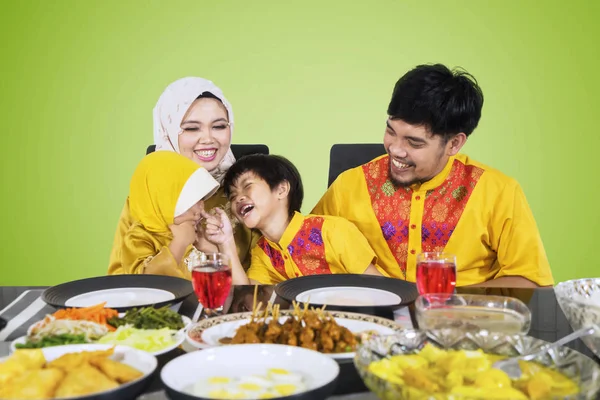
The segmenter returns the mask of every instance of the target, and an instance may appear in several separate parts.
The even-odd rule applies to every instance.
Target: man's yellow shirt
[[[389,155],[381,156],[363,165],[346,171],[337,178],[313,210],[312,214],[341,216],[354,223],[367,239],[378,257],[378,266],[389,276],[414,282],[416,278],[416,257],[420,252],[443,251],[457,256],[457,286],[470,285],[505,276],[522,276],[542,286],[554,283],[545,251],[532,213],[520,186],[514,179],[460,154],[450,158],[443,171],[431,180],[422,184],[404,188],[396,188],[389,179]]]

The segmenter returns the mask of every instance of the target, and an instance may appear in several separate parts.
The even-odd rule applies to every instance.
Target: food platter
[[[293,301],[293,310],[281,310],[279,305],[267,304],[266,309],[262,312],[262,303],[257,304],[255,299],[252,312],[231,314],[204,320],[189,327],[186,334],[187,342],[197,348],[208,348],[229,345],[252,344],[278,344],[302,347],[322,352],[335,359],[353,359],[354,350],[361,341],[372,335],[390,335],[401,329],[394,321],[370,315],[337,311],[327,312],[324,307],[318,309],[310,308],[307,303],[302,305]]]
[[[68,344],[95,343],[103,344],[122,345],[142,350],[154,355],[160,355],[168,352],[180,346],[185,341],[185,329],[192,323],[189,318],[178,314],[166,307],[158,309],[151,307],[128,310],[126,313],[118,313],[114,310],[105,308],[102,303],[91,307],[76,309],[63,309],[48,315],[44,319],[33,324],[29,328],[26,336],[19,337],[12,342],[10,348],[11,353],[20,348],[48,348]]]

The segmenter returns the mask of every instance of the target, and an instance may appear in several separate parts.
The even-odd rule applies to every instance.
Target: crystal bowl
[[[415,312],[418,325],[420,330],[458,329],[468,331],[479,331],[484,329],[488,331],[506,334],[527,334],[531,324],[531,313],[528,307],[521,301],[515,298],[503,296],[464,294],[425,294],[418,297],[415,303]]]
[[[558,303],[574,331],[585,327],[589,327],[594,324],[600,326],[600,278],[590,278],[586,279],[573,280],[559,283],[554,289]],[[585,337],[581,339],[593,353],[600,358],[600,334],[594,335]]]
[[[381,378],[369,372],[369,365],[373,362],[387,356],[417,353],[425,344],[429,343],[443,349],[472,350],[482,349],[486,353],[510,356],[516,356],[531,353],[542,348],[547,342],[529,336],[493,334],[483,331],[478,333],[468,332],[452,329],[436,331],[407,330],[394,335],[373,337],[359,345],[354,361],[357,370],[367,387],[380,398],[386,400],[409,400],[404,394],[402,385]],[[533,361],[557,370],[572,379],[579,385],[580,393],[575,396],[570,396],[565,399],[593,399],[600,388],[600,366],[588,357],[565,346],[558,349],[548,351]]]

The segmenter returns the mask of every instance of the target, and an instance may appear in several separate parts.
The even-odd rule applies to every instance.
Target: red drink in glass
[[[437,293],[443,293],[450,294],[454,293],[456,281],[456,266],[452,263],[429,261],[418,263],[416,274],[417,288],[420,294]]]
[[[418,291],[420,295],[433,293],[446,294],[450,294],[454,293],[456,282],[456,256],[450,254],[438,252],[427,252],[417,255],[416,282]]]
[[[212,266],[208,264],[204,264],[203,266],[194,268],[192,272],[192,284],[199,301],[206,309],[216,309],[223,306],[230,292],[232,281],[231,269],[227,266]]]

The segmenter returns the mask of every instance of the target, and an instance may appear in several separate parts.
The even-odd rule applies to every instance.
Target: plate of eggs
[[[246,344],[242,345],[217,347],[185,354],[174,359],[165,365],[161,372],[161,379],[171,400],[246,399],[325,399],[331,395],[335,389],[339,372],[339,366],[335,360],[319,352],[298,347],[274,344]]]

